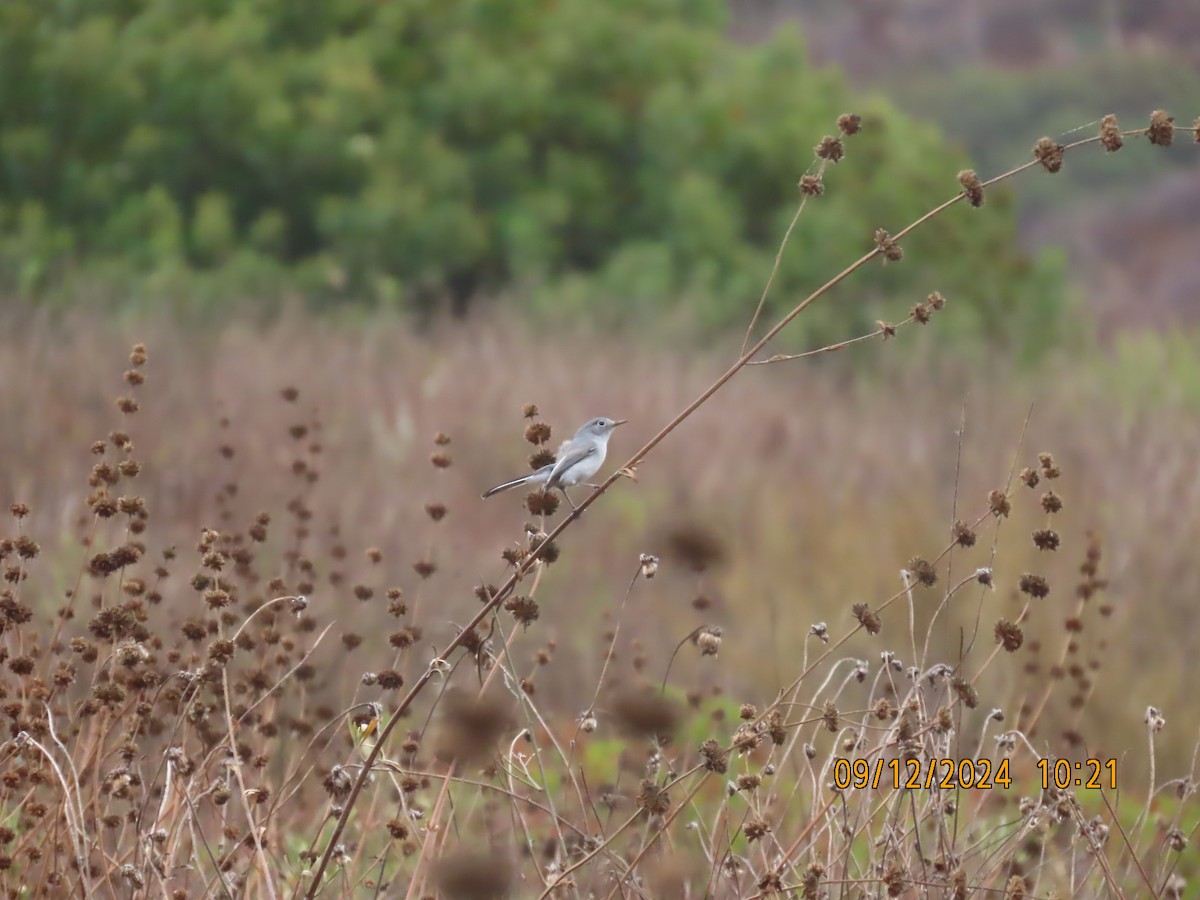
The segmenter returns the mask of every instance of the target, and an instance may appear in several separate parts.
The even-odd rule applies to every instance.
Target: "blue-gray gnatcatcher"
[[[544,485],[543,490],[560,489],[574,507],[564,488],[584,483],[596,474],[605,460],[609,438],[616,427],[625,424],[627,420],[615,420],[605,417],[597,417],[586,422],[572,438],[562,443],[557,453],[555,462],[546,465],[525,476],[498,485],[483,493],[483,499],[500,492],[525,485]]]

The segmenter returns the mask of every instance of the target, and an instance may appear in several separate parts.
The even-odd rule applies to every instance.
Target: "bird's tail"
[[[482,498],[486,499],[498,493],[521,486],[527,483],[531,480],[532,476],[524,476],[493,487],[482,494]]]

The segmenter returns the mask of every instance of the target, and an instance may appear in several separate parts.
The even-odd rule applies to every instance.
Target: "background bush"
[[[798,32],[789,29],[753,48],[727,39],[724,3],[638,0],[616,4],[508,2],[214,0],[195,4],[125,0],[79,4],[13,0],[0,12],[0,287],[33,296],[190,297],[206,305],[232,295],[276,295],[294,289],[322,304],[359,299],[426,310],[508,293],[539,313],[615,322],[628,316],[708,327],[746,320],[798,198],[789,188],[809,164],[813,141],[850,107],[869,120],[851,160],[831,171],[820,215],[804,216],[775,288],[781,304],[821,281],[881,226],[895,228],[958,187],[952,177],[968,160],[940,145],[937,129],[911,121],[883,98],[853,98],[837,72],[812,68]],[[912,240],[904,264],[887,277],[887,291],[923,294],[934,288],[970,301],[962,329],[1004,340],[1033,333],[1052,340],[1062,302],[1062,282],[1055,261],[1016,249],[1011,203],[997,192],[986,215],[963,228],[969,210],[954,210]],[[875,320],[872,303],[814,309],[808,331],[837,336]],[[879,271],[857,282],[866,297],[885,289]]]

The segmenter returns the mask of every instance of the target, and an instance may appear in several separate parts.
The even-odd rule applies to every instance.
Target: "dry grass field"
[[[737,359],[739,337],[702,349],[653,346],[632,336],[553,333],[487,317],[417,330],[402,319],[343,323],[294,313],[263,325],[14,313],[0,339],[0,498],[12,513],[2,530],[0,883],[11,896],[910,897],[1190,896],[1198,877],[1194,598],[1200,594],[1199,416],[1191,398],[1155,388],[1136,360],[1099,347],[1020,371],[1000,358],[970,358],[938,343],[938,321],[956,313],[953,297],[928,322],[814,358],[745,368],[550,541],[569,509],[517,492],[479,499],[595,414],[624,418],[602,475],[615,471]],[[897,298],[898,321],[914,298]]]

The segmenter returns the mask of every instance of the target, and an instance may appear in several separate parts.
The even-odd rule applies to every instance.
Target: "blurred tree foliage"
[[[542,314],[714,326],[747,321],[798,197],[794,184],[811,161],[811,147],[853,105],[866,124],[801,220],[772,295],[783,308],[868,248],[875,227],[896,229],[958,189],[955,176],[966,160],[945,146],[936,128],[907,118],[882,97],[854,103],[838,72],[810,67],[800,35],[790,30],[752,48],[728,40],[723,0],[152,0],[5,0],[0,5],[0,285],[23,294],[81,296],[101,284],[130,297],[206,293],[213,298],[298,291],[322,304],[352,298],[416,309],[507,295]],[[904,262],[856,277],[853,300],[816,307],[809,327],[838,336],[875,320],[884,294],[906,296],[886,308],[895,319],[933,288],[952,298],[964,332],[1048,343],[1061,317],[1062,282],[1056,262],[1017,250],[1010,200],[997,191],[984,211],[955,208],[906,242]]]

